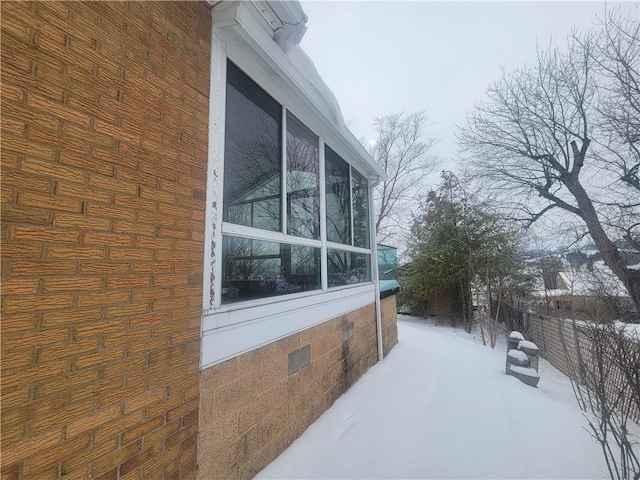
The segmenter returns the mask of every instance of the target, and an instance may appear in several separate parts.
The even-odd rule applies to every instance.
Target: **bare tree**
[[[603,154],[597,151],[602,168],[607,170],[622,183],[636,193],[636,201],[626,205],[618,202],[603,202],[611,213],[610,227],[617,229],[628,245],[636,251],[640,251],[640,221],[632,212],[640,207],[639,193],[640,189],[640,61],[640,22],[631,23],[622,19],[615,13],[610,15],[600,31],[580,38],[576,35],[576,41],[590,52],[600,78],[599,102],[596,106],[597,112],[597,135],[594,140],[602,147]]]
[[[564,349],[575,348],[577,352],[576,359],[577,363],[572,370],[574,374],[570,376],[576,398],[586,417],[591,435],[601,446],[610,477],[619,480],[640,480],[640,459],[638,438],[633,433],[630,425],[640,412],[640,339],[636,331],[624,329],[624,325],[606,324],[587,322],[578,326],[574,321],[575,346],[563,342]]]
[[[640,32],[640,22],[630,22],[622,19],[615,12],[604,22],[600,31],[580,37],[574,34],[575,39],[590,55],[595,64],[601,79],[599,91],[600,101],[596,106],[598,114],[598,142],[606,148],[606,154],[603,158],[603,167],[611,170],[614,175],[619,175],[619,179],[635,190],[640,192]]]
[[[559,208],[577,218],[602,255],[605,263],[623,283],[640,316],[640,270],[629,269],[615,240],[623,233],[629,249],[637,247],[640,236],[640,207],[638,181],[639,159],[637,155],[640,140],[636,122],[640,115],[640,95],[638,89],[640,81],[640,38],[637,24],[624,21],[614,15],[603,21],[602,32],[584,35],[575,32],[568,38],[568,52],[553,48],[539,51],[536,65],[502,73],[502,78],[488,88],[486,101],[477,105],[458,135],[471,168],[487,185],[491,185],[507,195],[518,217],[530,224]]]
[[[437,164],[436,157],[429,152],[435,143],[434,139],[424,137],[424,130],[427,125],[427,118],[423,112],[394,114],[376,119],[375,123],[377,134],[373,151],[374,158],[384,170],[388,178],[377,186],[375,192],[377,209],[376,216],[377,241],[382,244],[397,235],[402,235],[407,228],[414,208],[419,205],[419,195],[424,186],[423,182],[426,175],[433,172]]]

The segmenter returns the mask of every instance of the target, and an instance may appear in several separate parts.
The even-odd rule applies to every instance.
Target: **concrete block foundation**
[[[202,371],[200,386],[200,412],[198,456],[200,479],[223,478],[251,478],[280,454],[343,393],[377,362],[377,345],[375,307],[371,304],[219,364]],[[385,356],[397,342],[395,295],[381,300],[383,316],[383,345]],[[309,351],[309,361],[298,368],[291,368],[292,358]]]

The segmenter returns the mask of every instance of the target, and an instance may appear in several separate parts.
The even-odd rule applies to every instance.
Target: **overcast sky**
[[[461,124],[476,101],[481,99],[488,83],[499,78],[502,67],[509,69],[535,61],[536,44],[547,45],[552,41],[561,45],[566,43],[566,36],[574,25],[581,29],[590,28],[605,11],[605,2],[586,2],[576,1],[554,2],[532,1],[473,2],[327,1],[303,1],[302,5],[308,16],[308,29],[301,44],[339,101],[345,121],[357,138],[367,142],[374,137],[373,121],[377,117],[400,112],[425,111],[432,124],[426,133],[440,141],[435,152],[446,160],[452,158],[455,151],[454,129],[456,124]],[[607,2],[606,9],[621,7],[626,14],[635,19],[640,17],[640,0],[621,3]]]

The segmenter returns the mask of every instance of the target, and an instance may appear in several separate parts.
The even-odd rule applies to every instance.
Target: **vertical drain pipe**
[[[378,263],[378,253],[377,249],[374,210],[373,189],[379,182],[379,177],[377,180],[370,182],[369,193],[369,210],[370,232],[370,239],[372,247],[371,261],[374,286],[376,322],[377,341],[378,351],[378,361],[381,362],[384,358],[381,305],[380,298],[380,287]]]

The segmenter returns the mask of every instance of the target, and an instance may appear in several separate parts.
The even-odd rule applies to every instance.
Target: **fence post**
[[[546,341],[543,323],[544,323],[544,319],[543,319],[542,315],[538,314],[538,318],[540,327],[542,343],[542,348],[543,354],[542,356],[546,358],[547,356]]]
[[[557,319],[558,332],[560,341],[565,358],[565,368],[567,376],[572,380],[576,379],[573,369],[573,363],[570,356],[569,349],[565,337],[564,327],[564,323],[561,319]]]

